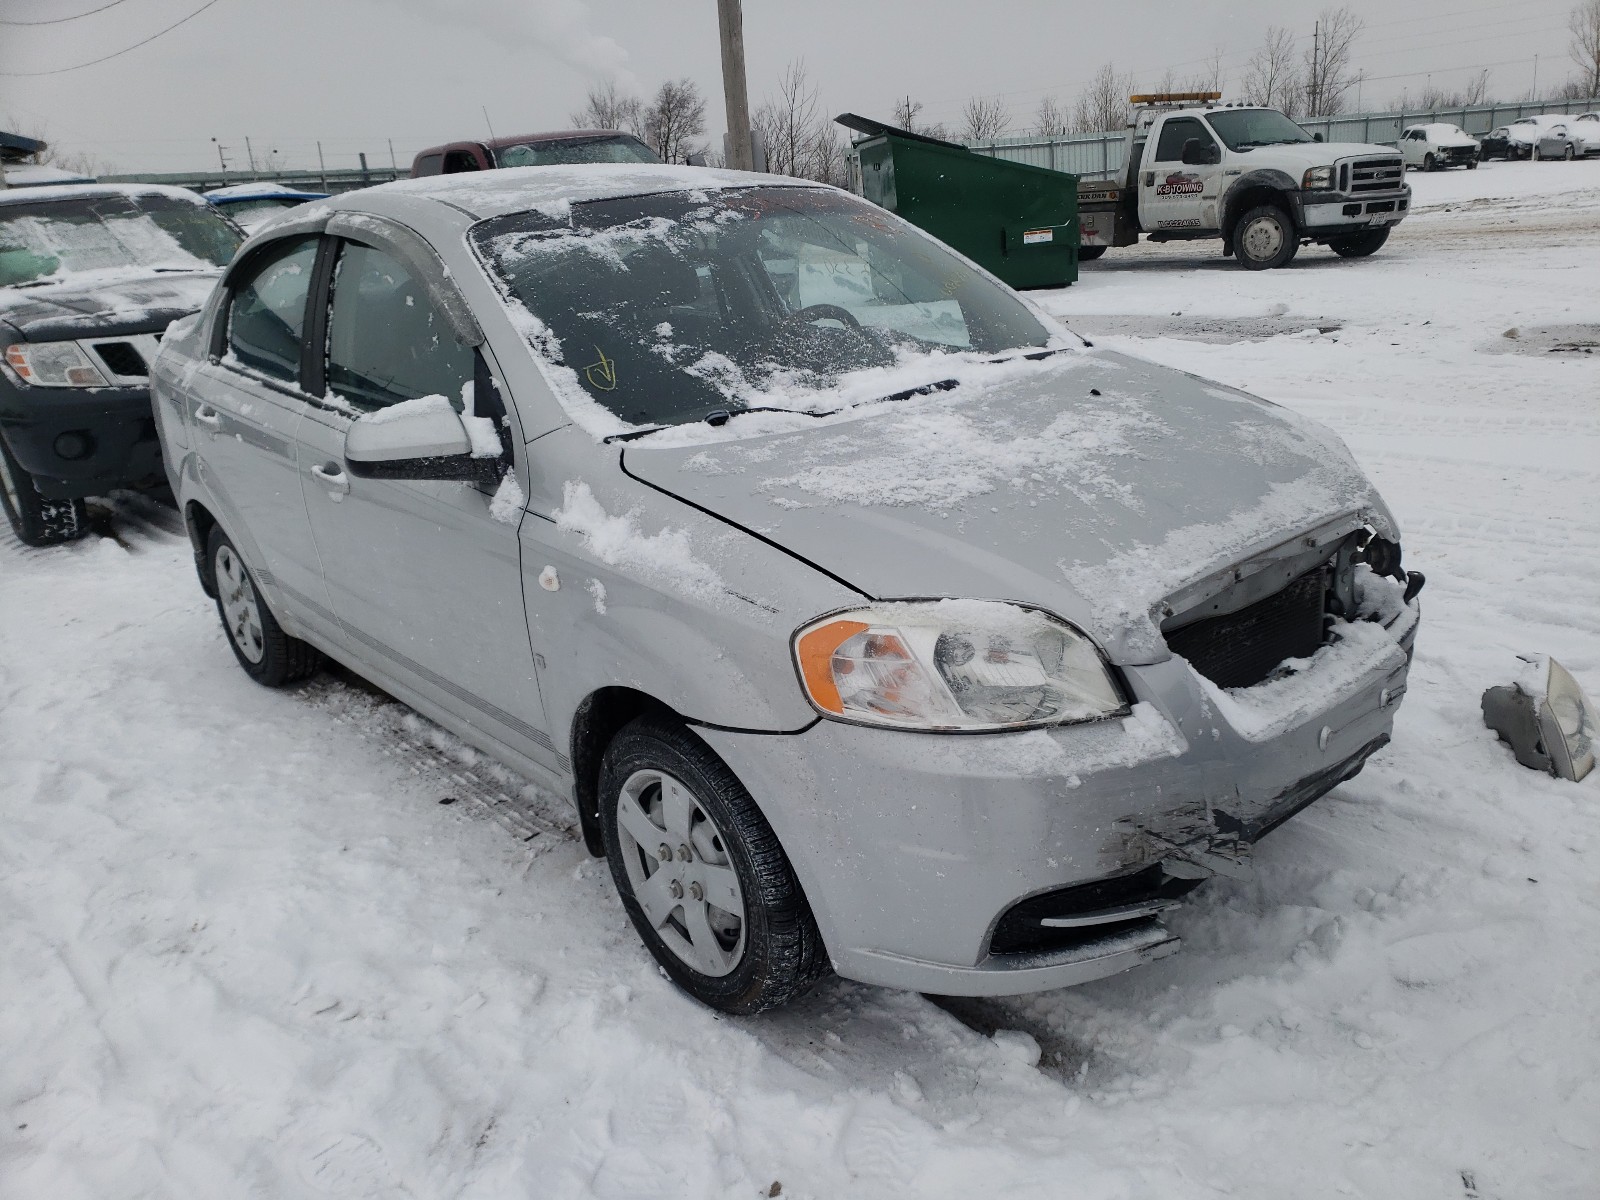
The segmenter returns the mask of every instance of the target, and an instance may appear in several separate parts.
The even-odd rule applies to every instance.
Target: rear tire
[[[1080,262],[1087,261],[1092,261],[1099,258],[1105,254],[1107,247],[1098,245],[1080,246],[1078,252],[1078,258]]]
[[[782,1005],[798,997],[831,969],[806,897],[775,834],[733,772],[691,730],[669,719],[645,715],[618,732],[602,759],[599,792],[603,839],[616,890],[638,934],[665,973],[683,990],[707,1006],[735,1015],[749,1015]]]
[[[1234,228],[1232,241],[1235,255],[1242,266],[1249,270],[1264,270],[1285,266],[1293,259],[1299,248],[1299,241],[1288,213],[1277,205],[1264,205],[1245,212]]]
[[[59,500],[47,498],[40,494],[31,475],[17,461],[0,436],[0,505],[17,537],[28,546],[41,547],[70,541],[85,535],[89,530],[86,506],[82,499]]]
[[[1329,247],[1338,255],[1345,258],[1357,258],[1371,255],[1384,245],[1390,235],[1390,227],[1386,226],[1380,229],[1365,231],[1330,240]]]
[[[322,656],[314,647],[285,633],[269,609],[240,553],[218,524],[212,528],[208,541],[206,563],[214,584],[218,611],[235,657],[247,674],[262,686],[277,688],[311,675],[321,666]]]

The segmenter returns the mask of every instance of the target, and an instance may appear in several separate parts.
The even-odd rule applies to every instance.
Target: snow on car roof
[[[1471,137],[1460,126],[1450,123],[1436,122],[1418,125],[1410,128],[1426,130],[1430,135],[1446,135]]]
[[[189,189],[155,184],[76,184],[57,186],[45,186],[0,190],[0,205],[11,203],[37,203],[97,196],[128,196],[161,195],[169,198],[201,204],[206,203],[202,197]]]
[[[364,200],[382,194],[435,198],[467,211],[479,219],[543,207],[662,192],[723,189],[752,186],[821,187],[827,186],[791,177],[699,167],[631,163],[535,166],[401,180],[351,194],[351,207],[364,207]],[[344,207],[341,196],[334,201],[335,207]]]
[[[214,188],[202,193],[205,199],[214,203],[219,200],[230,201],[240,201],[250,199],[288,198],[320,199],[329,194],[325,192],[295,189],[273,182],[248,182]]]

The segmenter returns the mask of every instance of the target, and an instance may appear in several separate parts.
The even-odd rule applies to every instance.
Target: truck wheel
[[[0,437],[0,504],[16,536],[25,544],[38,547],[65,542],[81,537],[89,531],[86,507],[82,499],[59,500],[46,498],[39,493],[30,475],[16,460]]]
[[[1378,229],[1366,231],[1329,240],[1329,246],[1337,255],[1347,258],[1357,258],[1371,255],[1384,245],[1390,233],[1390,228],[1386,226]]]
[[[1090,246],[1080,246],[1078,253],[1078,258],[1080,262],[1085,261],[1091,261],[1103,256],[1107,248],[1099,245],[1094,245]]]
[[[1248,211],[1241,217],[1234,230],[1233,239],[1234,252],[1242,266],[1250,270],[1262,270],[1285,266],[1297,254],[1299,242],[1288,213],[1276,205],[1264,205]]]
[[[1423,168],[1424,172],[1434,172],[1437,168],[1437,163],[1434,155],[1430,152],[1425,155],[1423,163]]]
[[[1468,170],[1474,170],[1477,168],[1479,159],[1471,159],[1467,161],[1466,166]]]
[[[672,721],[645,715],[622,729],[605,752],[600,771],[601,821],[611,873],[624,908],[650,953],[678,986],[704,1004],[735,1015],[749,1015],[787,1003],[829,973],[830,965],[805,895],[778,840],[746,790],[729,768],[687,728]]]
[[[218,526],[213,526],[208,540],[207,561],[215,586],[218,611],[237,661],[250,677],[264,686],[277,688],[315,673],[323,658],[314,647],[284,633],[260,594],[253,577],[233,543]]]

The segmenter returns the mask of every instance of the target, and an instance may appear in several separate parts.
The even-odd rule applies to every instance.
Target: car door
[[[1425,145],[1425,141],[1422,133],[1418,128],[1409,128],[1403,134],[1399,144],[1403,163],[1407,166],[1419,166],[1422,161],[1422,150]]]
[[[289,626],[331,632],[332,622],[299,481],[297,431],[310,399],[301,387],[303,344],[310,290],[320,240],[317,235],[287,237],[259,248],[230,277],[208,357],[183,390],[200,476],[217,503],[219,519],[266,590],[278,617]]]
[[[1214,210],[1222,168],[1220,164],[1186,165],[1182,162],[1184,144],[1191,139],[1198,139],[1203,146],[1217,147],[1218,143],[1203,122],[1194,117],[1167,117],[1161,125],[1141,180],[1140,199],[1141,226],[1150,231],[1196,229],[1214,226],[1215,222],[1204,220],[1207,203]]]
[[[410,266],[377,245],[331,238],[324,336],[319,338],[326,403],[309,410],[300,428],[301,484],[331,603],[347,646],[382,678],[391,679],[526,757],[553,769],[561,762],[546,727],[523,600],[518,532],[520,505],[494,506],[497,485],[359,477],[345,468],[344,438],[355,418],[430,394],[447,396],[459,409],[470,399],[476,416],[493,416],[504,430],[506,417],[485,352],[461,345]],[[518,438],[503,436],[511,471],[519,466],[510,460]]]

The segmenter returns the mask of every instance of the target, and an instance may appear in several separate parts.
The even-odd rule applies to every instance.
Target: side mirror
[[[498,447],[492,453],[475,453],[473,442],[462,419],[446,399],[436,396],[408,401],[361,416],[353,422],[345,437],[345,458],[352,474],[358,477],[410,480],[447,480],[480,483],[496,483],[504,473],[504,459]]]
[[[1313,134],[1313,141],[1318,143],[1325,142],[1325,137],[1320,131]]]
[[[1185,141],[1181,155],[1181,162],[1185,165],[1211,165],[1220,161],[1220,151],[1215,145],[1199,138],[1190,138]]]

